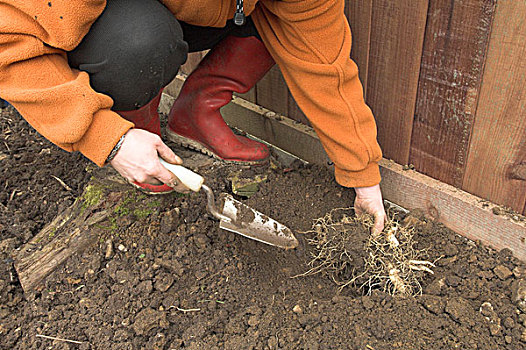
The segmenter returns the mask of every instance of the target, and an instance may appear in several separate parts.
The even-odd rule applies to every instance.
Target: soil
[[[24,294],[13,266],[13,257],[17,250],[78,197],[96,170],[82,156],[61,151],[33,131],[10,106],[1,110],[0,174],[2,190],[0,194],[0,349],[361,349],[526,349],[526,292],[525,265],[505,250],[498,252],[466,239],[414,213],[416,248],[426,250],[426,258],[437,263],[433,275],[427,273],[421,282],[423,294],[416,297],[393,296],[375,289],[368,296],[353,285],[342,289],[326,274],[297,277],[307,271],[313,248],[305,242],[314,221],[334,209],[352,206],[353,192],[337,185],[328,169],[298,164],[258,168],[255,172],[268,174],[268,179],[250,199],[236,198],[291,228],[303,244],[299,249],[285,251],[221,230],[207,212],[204,194],[156,196],[156,206],[145,216],[136,211],[123,211],[115,227],[106,231],[97,244],[72,257],[46,280],[44,286],[35,292]],[[216,194],[231,191],[228,176],[233,167],[215,161],[199,169]],[[190,152],[179,150],[184,159]]]

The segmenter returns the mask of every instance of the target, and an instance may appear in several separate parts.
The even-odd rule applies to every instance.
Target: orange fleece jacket
[[[66,52],[76,47],[105,7],[105,0],[82,1],[78,0],[0,0],[0,96],[14,105],[24,118],[45,137],[68,151],[79,151],[101,167],[117,140],[134,125],[110,110],[114,101],[108,96],[95,92],[90,86],[87,73],[72,69],[68,66]],[[314,127],[335,167],[336,180],[343,186],[360,187],[379,184],[380,177],[377,163],[381,157],[381,151],[376,139],[376,127],[372,113],[365,103],[356,65],[350,60],[351,34],[344,12],[344,0],[245,0],[245,13],[251,14],[263,41],[278,64],[294,97]],[[221,27],[235,14],[235,0],[163,0],[164,4],[178,19],[195,25]]]

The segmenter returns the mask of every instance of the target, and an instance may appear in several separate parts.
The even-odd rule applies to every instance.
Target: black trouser
[[[140,108],[150,101],[175,77],[180,66],[186,61],[187,53],[210,49],[227,36],[233,35],[241,37],[259,36],[250,17],[244,26],[237,26],[230,20],[224,28],[197,27],[177,20],[173,14],[157,0],[108,0],[105,10],[92,26],[89,32],[76,49],[68,53],[69,66],[89,73],[91,86],[96,91],[109,95],[114,101],[113,109],[117,111],[127,111]]]

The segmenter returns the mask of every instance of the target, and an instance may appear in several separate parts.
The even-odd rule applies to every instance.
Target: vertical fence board
[[[299,107],[293,97],[289,90],[288,93],[288,107],[286,116],[296,121],[306,125],[311,126],[310,122],[308,119]]]
[[[463,189],[480,196],[510,207],[520,212],[524,210],[526,199],[526,86],[524,80],[526,76],[526,0],[499,0],[493,26],[480,95],[467,162]],[[523,176],[523,180],[515,179]]]
[[[457,187],[461,187],[466,163],[466,159],[473,122],[481,84],[484,64],[495,8],[496,0],[462,0],[452,1],[430,0],[426,33],[424,45],[411,147],[410,160],[417,170]]]
[[[256,100],[259,105],[281,114],[286,115],[288,111],[288,89],[278,66],[276,65],[256,84]]]
[[[376,117],[378,128],[378,139],[385,156],[405,165],[408,161],[413,121],[413,116],[416,101],[418,78],[428,5],[428,0],[374,0],[373,3],[367,83],[367,100]]]
[[[369,60],[371,29],[372,16],[373,0],[349,0],[346,4],[346,14],[351,27],[353,40],[351,54],[351,58],[355,61],[359,68],[359,73],[360,79],[364,88],[364,94],[366,98]]]
[[[244,99],[255,103],[257,99],[256,94],[256,86],[246,93],[242,94],[236,93],[236,95]]]

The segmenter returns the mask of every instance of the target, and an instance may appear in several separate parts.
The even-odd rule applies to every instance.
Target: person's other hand
[[[180,182],[178,178],[164,167],[159,161],[159,157],[172,164],[182,164],[182,160],[164,143],[158,135],[141,129],[131,129],[127,132],[120,149],[110,163],[122,176],[132,182],[146,183],[155,185],[162,183],[174,188],[176,191],[184,193],[190,190]]]
[[[372,234],[375,235],[380,234],[384,229],[386,218],[386,214],[379,184],[371,187],[359,187],[355,188],[356,196],[354,206],[357,217],[358,216],[368,213],[374,217],[374,224]]]

